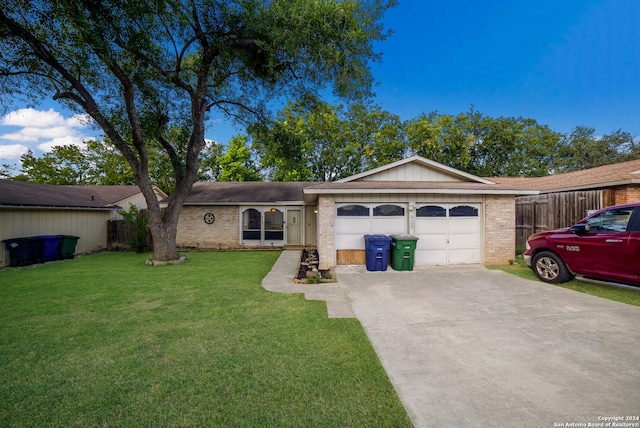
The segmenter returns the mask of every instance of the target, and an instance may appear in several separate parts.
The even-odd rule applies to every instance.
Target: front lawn
[[[131,253],[104,253],[31,267],[0,270],[0,427],[85,427],[89,426],[202,427],[329,427],[410,426],[410,421],[357,319],[328,319],[324,301],[306,301],[303,296],[269,293],[259,285],[280,252],[221,252],[191,254],[184,265],[153,267],[144,265],[145,256]]]
[[[638,291],[611,286],[591,283],[573,279],[568,282],[556,285],[561,287],[612,300],[633,305],[640,306],[640,287]],[[492,269],[496,269],[528,279],[540,282],[532,270],[526,266],[523,258],[520,254],[512,265],[491,266]]]

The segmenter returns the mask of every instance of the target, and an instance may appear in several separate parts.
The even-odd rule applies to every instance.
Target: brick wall
[[[622,204],[629,203],[640,202],[640,185],[627,185],[615,189],[615,204]]]
[[[318,239],[319,269],[329,269],[335,266],[334,224],[334,210],[335,204],[333,195],[320,195],[318,202],[318,222],[317,226],[318,234]]]
[[[239,206],[185,206],[181,212],[178,224],[177,243],[178,247],[184,247],[210,249],[229,248],[235,248],[240,247],[240,238],[239,234],[240,222]],[[213,213],[216,221],[212,224],[206,224],[203,216],[207,213]]]
[[[512,196],[487,196],[485,200],[485,265],[506,264],[511,260],[515,258],[515,198]]]

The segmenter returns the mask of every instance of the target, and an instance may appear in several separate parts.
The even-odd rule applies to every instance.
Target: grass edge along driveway
[[[408,426],[412,425],[359,322],[354,319],[327,319],[325,302],[305,300],[303,296],[271,293],[261,288],[261,281],[281,253],[277,252],[192,252],[184,265],[152,267],[144,265],[145,256],[128,253],[103,253],[33,267],[0,269],[0,427],[49,426],[139,426],[328,427]]]

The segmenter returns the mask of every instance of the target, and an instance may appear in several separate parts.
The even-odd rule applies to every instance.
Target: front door
[[[302,217],[300,209],[288,209],[287,212],[286,230],[287,234],[287,244],[292,245],[298,245],[302,244]]]

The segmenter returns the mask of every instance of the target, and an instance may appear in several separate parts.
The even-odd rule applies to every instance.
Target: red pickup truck
[[[617,285],[627,285],[640,286],[640,202],[604,208],[591,214],[572,227],[534,234],[529,237],[524,255],[526,263],[543,282],[560,283],[570,280],[574,275],[580,279]]]

